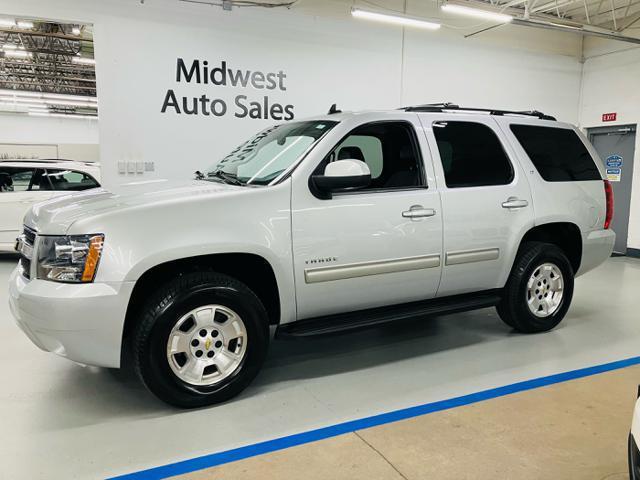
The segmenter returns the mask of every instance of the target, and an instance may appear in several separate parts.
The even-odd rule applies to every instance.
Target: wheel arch
[[[554,244],[562,250],[567,257],[573,269],[574,274],[579,270],[582,259],[582,237],[580,228],[575,223],[569,222],[552,222],[538,225],[537,225],[527,231],[523,236],[520,242],[519,249],[527,242],[536,241]]]
[[[145,271],[135,283],[127,308],[122,337],[122,347],[123,356],[126,349],[127,341],[138,319],[138,314],[146,299],[162,284],[182,274],[197,271],[213,271],[231,276],[247,285],[261,300],[267,311],[270,326],[280,324],[281,311],[280,290],[274,268],[264,257],[251,253],[217,253],[212,254],[188,257],[167,261],[153,266]]]

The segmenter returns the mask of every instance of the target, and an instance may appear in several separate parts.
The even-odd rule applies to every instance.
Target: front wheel
[[[133,351],[135,369],[146,387],[163,401],[176,406],[188,408],[210,405],[227,400],[241,392],[257,374],[265,358],[269,341],[267,313],[258,297],[244,284],[228,276],[212,272],[197,272],[183,275],[165,285],[143,309],[142,318],[133,335]]]
[[[574,281],[574,273],[571,265],[563,251],[553,244],[538,242],[527,242],[521,247],[504,290],[503,299],[497,307],[498,314],[506,324],[521,332],[532,333],[548,331],[557,326],[564,317],[570,305],[573,293]]]

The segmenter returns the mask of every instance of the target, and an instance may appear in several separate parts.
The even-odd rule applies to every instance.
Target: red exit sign
[[[605,122],[609,122],[616,121],[617,117],[617,113],[615,112],[611,112],[613,113],[606,113],[602,114],[602,121]]]

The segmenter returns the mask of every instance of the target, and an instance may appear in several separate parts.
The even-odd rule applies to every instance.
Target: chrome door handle
[[[502,203],[502,207],[508,209],[516,209],[523,208],[528,206],[528,202],[527,200],[519,199],[516,197],[509,197],[506,201]]]
[[[425,208],[420,205],[412,205],[409,210],[402,212],[402,217],[414,219],[415,218],[431,217],[436,215],[435,209],[429,208]]]

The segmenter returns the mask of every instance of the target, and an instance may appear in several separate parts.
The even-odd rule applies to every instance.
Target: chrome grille
[[[25,226],[22,234],[18,238],[16,244],[16,249],[20,254],[20,258],[19,262],[22,268],[22,273],[25,278],[30,279],[30,272],[33,253],[33,247],[35,243],[36,233],[35,231]]]

